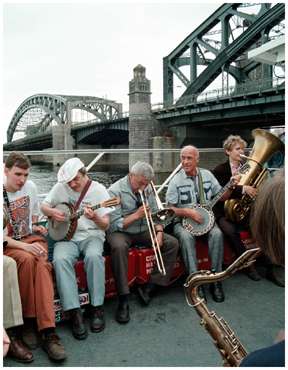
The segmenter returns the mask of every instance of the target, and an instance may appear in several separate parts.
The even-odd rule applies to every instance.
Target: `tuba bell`
[[[247,185],[252,186],[257,189],[267,177],[268,170],[262,166],[271,158],[273,154],[279,151],[284,152],[284,143],[276,136],[265,130],[257,128],[252,131],[252,135],[255,140],[251,153],[248,157],[242,156],[247,159],[246,163],[242,166],[239,172],[241,176],[240,182],[237,184],[242,186]],[[243,194],[240,199],[229,199],[225,201],[224,208],[226,217],[236,223],[240,223],[246,220],[249,214],[253,200],[248,194]]]

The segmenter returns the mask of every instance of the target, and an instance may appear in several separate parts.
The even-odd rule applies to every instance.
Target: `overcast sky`
[[[152,103],[162,102],[162,59],[167,55],[187,36],[220,6],[221,2],[200,3],[152,2],[120,2],[114,3],[96,1],[92,3],[78,2],[66,3],[48,2],[16,3],[8,2],[2,5],[3,15],[3,82],[2,86],[3,98],[2,122],[6,128],[19,105],[29,96],[40,93],[80,95],[88,95],[107,98],[122,103],[124,112],[128,110],[128,83],[133,77],[133,68],[138,64],[145,65],[147,78],[151,80]]]

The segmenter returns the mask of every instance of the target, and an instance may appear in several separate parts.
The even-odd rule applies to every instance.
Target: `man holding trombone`
[[[112,214],[110,227],[107,238],[111,248],[112,267],[117,289],[119,300],[118,307],[116,313],[116,320],[120,323],[126,323],[130,320],[128,299],[129,295],[129,289],[127,276],[128,270],[128,252],[130,245],[135,245],[152,246],[155,254],[156,263],[150,277],[148,284],[138,288],[139,295],[143,303],[147,305],[150,303],[151,296],[157,285],[167,286],[175,263],[179,247],[177,239],[170,235],[164,233],[161,221],[154,217],[159,209],[157,205],[158,196],[153,185],[154,171],[152,167],[146,162],[137,162],[132,167],[128,175],[122,178],[112,185],[108,190],[111,196],[116,196],[120,198],[120,204]]]

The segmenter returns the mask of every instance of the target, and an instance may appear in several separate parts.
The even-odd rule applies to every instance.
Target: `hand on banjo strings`
[[[188,208],[186,211],[186,217],[187,217],[192,219],[199,224],[202,224],[204,220],[203,219],[202,215],[200,213],[193,209]]]
[[[50,216],[53,220],[57,221],[62,222],[66,221],[67,215],[62,211],[58,209],[54,208],[51,210],[51,214]]]

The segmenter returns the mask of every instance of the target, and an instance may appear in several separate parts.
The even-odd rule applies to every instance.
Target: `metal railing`
[[[278,77],[271,79],[261,79],[253,81],[249,81],[244,83],[231,86],[230,87],[220,88],[212,90],[198,94],[193,94],[183,97],[180,102],[179,100],[180,98],[174,100],[173,105],[165,107],[166,109],[173,106],[177,105],[178,101],[179,101],[179,105],[196,104],[198,103],[216,101],[220,99],[241,96],[251,93],[260,93],[269,90],[273,89],[277,90],[280,85],[284,83],[285,79],[284,77]],[[164,103],[157,103],[152,105],[153,112],[159,111],[164,108]]]

